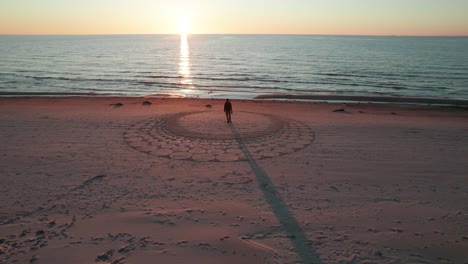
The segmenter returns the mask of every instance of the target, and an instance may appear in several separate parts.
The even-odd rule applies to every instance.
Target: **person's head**
[[[226,99],[226,102],[229,102],[229,99]]]

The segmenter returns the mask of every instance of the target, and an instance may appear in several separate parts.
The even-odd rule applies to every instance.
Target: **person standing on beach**
[[[227,123],[231,123],[231,115],[233,111],[232,112],[232,107],[231,103],[229,99],[226,99],[226,101],[224,105],[224,111],[226,115],[227,121]]]

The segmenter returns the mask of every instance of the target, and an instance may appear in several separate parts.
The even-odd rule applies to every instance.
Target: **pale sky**
[[[454,35],[468,36],[468,0],[0,0],[0,34],[169,34],[180,33],[177,25],[178,17],[185,17],[189,25],[189,33],[194,34],[334,34],[357,35]]]

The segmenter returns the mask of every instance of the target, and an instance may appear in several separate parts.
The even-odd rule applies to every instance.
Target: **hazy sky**
[[[231,33],[250,34],[340,34],[363,35],[461,35],[468,36],[468,0],[0,0],[0,34],[153,34],[178,33],[177,16],[188,17],[191,33],[227,34]]]

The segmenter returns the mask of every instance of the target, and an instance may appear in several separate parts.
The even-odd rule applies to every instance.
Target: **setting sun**
[[[183,34],[187,34],[189,32],[190,26],[189,20],[185,17],[181,16],[178,16],[177,19],[177,25],[179,32],[179,33]]]

